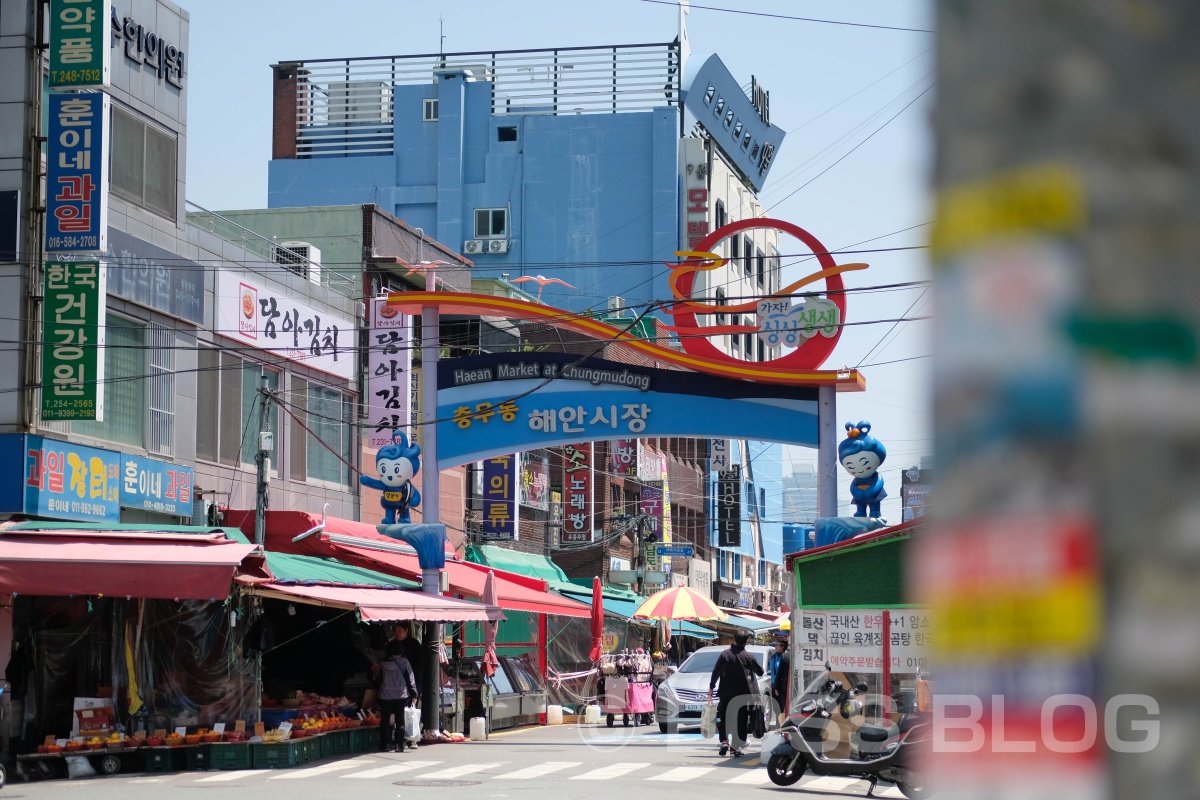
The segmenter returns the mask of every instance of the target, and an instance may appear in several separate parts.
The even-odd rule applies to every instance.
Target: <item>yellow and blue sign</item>
[[[102,523],[119,523],[121,508],[136,508],[174,516],[190,517],[194,474],[191,468],[147,458],[31,435],[12,434],[0,436],[0,513],[20,513],[43,518]]]
[[[698,373],[657,369],[555,353],[515,353],[482,355],[439,362],[438,379],[438,441],[439,469],[515,452],[590,441],[656,437],[725,437],[817,446],[817,388],[779,385],[720,379]]]

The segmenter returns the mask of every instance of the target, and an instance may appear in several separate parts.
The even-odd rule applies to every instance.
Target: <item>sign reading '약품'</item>
[[[110,65],[109,26],[111,0],[52,0],[50,7],[49,51],[50,55],[50,87],[57,88],[101,87],[108,84]]]

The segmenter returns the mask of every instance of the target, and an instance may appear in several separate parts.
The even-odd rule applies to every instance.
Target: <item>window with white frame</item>
[[[723,551],[719,551],[718,558],[718,568],[719,578],[723,581],[727,579],[727,563],[729,554]]]
[[[258,449],[262,415],[258,392],[264,367],[259,363],[244,360],[235,355],[210,347],[201,347],[198,354],[197,438],[196,449],[197,459],[228,465],[253,464]],[[267,403],[267,429],[276,434],[276,458],[280,441],[278,409],[275,403]],[[267,368],[267,389],[278,390],[280,372]],[[273,460],[272,473],[276,475],[278,467]]]
[[[508,236],[507,217],[507,208],[482,208],[474,210],[474,238],[504,238]]]
[[[177,216],[177,173],[178,141],[174,134],[157,126],[140,116],[115,106],[112,111],[112,137],[110,167],[110,187],[115,194],[165,218],[175,220]]]
[[[149,425],[147,449],[153,453],[168,454],[174,453],[175,414],[175,343],[173,330],[162,325],[152,324],[149,329],[150,347],[148,351],[149,382]]]
[[[736,583],[740,583],[742,579],[742,558],[740,554],[732,553],[733,571],[732,580]]]
[[[72,431],[78,434],[140,447],[144,446],[145,440],[147,394],[147,326],[140,322],[109,313],[105,316],[104,378],[104,413],[102,421],[72,422]]]
[[[317,480],[340,485],[349,485],[353,436],[351,400],[340,391],[318,385],[298,377],[293,377],[291,395],[297,417],[305,422],[303,427],[293,421],[289,473],[292,480]]]
[[[422,120],[426,122],[438,121],[439,102],[437,98],[424,98],[422,106]]]

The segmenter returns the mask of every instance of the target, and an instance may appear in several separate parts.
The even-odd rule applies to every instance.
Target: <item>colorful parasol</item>
[[[714,602],[695,590],[683,585],[662,590],[647,598],[632,615],[637,619],[674,620],[724,620],[728,617]]]

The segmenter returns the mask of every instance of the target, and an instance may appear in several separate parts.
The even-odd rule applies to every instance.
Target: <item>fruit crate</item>
[[[279,743],[254,743],[250,745],[253,768],[272,768],[297,766],[302,763],[301,759],[303,740],[287,740]]]
[[[206,770],[211,768],[211,758],[210,751],[212,746],[208,743],[186,747],[185,762],[187,771],[193,771]]]
[[[184,770],[186,766],[186,756],[183,747],[149,747],[142,750],[144,756],[145,772],[150,773],[156,773],[180,771]]]
[[[319,758],[323,759],[332,757],[337,754],[335,743],[335,732],[327,732],[319,735],[315,739],[319,744]]]
[[[318,737],[309,735],[299,740],[301,753],[302,762],[305,763],[321,759],[321,752],[320,743]]]
[[[248,769],[252,767],[252,758],[249,744],[244,742],[236,743],[218,743],[209,745],[209,760],[208,769],[225,770]]]
[[[364,752],[368,753],[380,751],[380,727],[360,727],[349,731],[351,752]]]
[[[334,745],[334,754],[337,755],[349,754],[351,751],[351,730],[343,730],[341,731],[336,731],[332,733]]]

